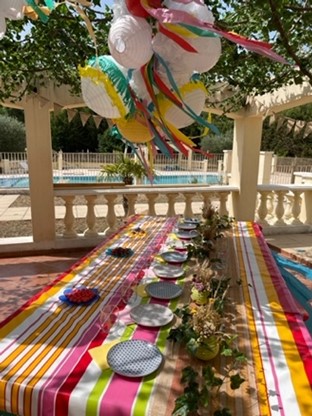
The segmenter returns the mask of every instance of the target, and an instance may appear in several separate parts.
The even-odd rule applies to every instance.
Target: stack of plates
[[[131,309],[130,314],[131,317],[137,324],[149,327],[158,327],[166,325],[171,322],[174,316],[173,312],[169,308],[162,305],[156,304],[141,304]]]
[[[181,263],[186,262],[188,257],[187,253],[175,251],[169,251],[167,252],[161,253],[160,255],[163,259],[164,260],[169,263]]]
[[[157,276],[161,278],[168,279],[172,279],[181,277],[184,275],[184,271],[183,267],[166,264],[162,265],[163,264],[160,264],[153,267],[153,270],[156,275]]]

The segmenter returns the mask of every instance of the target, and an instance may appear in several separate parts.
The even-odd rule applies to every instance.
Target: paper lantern
[[[19,20],[23,18],[23,8],[26,4],[27,3],[23,0],[1,0],[0,5],[0,16],[1,16],[14,20]]]
[[[149,15],[141,5],[139,0],[126,0],[126,5],[130,13],[135,16],[145,18],[149,16]]]
[[[184,11],[201,20],[206,22],[213,23],[214,23],[214,17],[212,13],[203,2],[200,4],[197,2],[192,1],[184,4],[173,0],[164,0],[164,4],[168,9]]]
[[[143,117],[137,114],[135,118],[126,119],[122,119],[116,120],[116,125],[121,135],[126,139],[131,142],[136,143],[145,143],[151,141],[153,137],[148,127],[147,126]]]
[[[89,61],[86,67],[80,68],[82,96],[87,106],[95,112],[105,118],[120,118],[124,117],[128,114],[134,113],[135,109],[128,85],[128,81],[117,64],[112,57],[106,55]]]
[[[6,25],[5,18],[0,15],[0,40],[4,37],[6,30]]]
[[[170,100],[162,93],[157,96],[158,107],[162,116],[164,120],[172,124],[179,129],[187,126],[193,123],[195,120],[193,116],[187,114],[183,111]],[[191,108],[194,113],[199,116],[203,110],[205,103],[207,95],[207,90],[202,82],[192,82],[182,86],[179,90],[183,101],[187,106]]]
[[[125,15],[117,19],[112,25],[109,32],[108,40],[108,44],[111,55],[120,64],[126,68],[133,69],[137,69],[141,67],[151,59],[153,52],[151,44],[152,38],[152,29],[145,19],[129,15]]]
[[[133,91],[138,99],[144,103],[147,108],[151,103],[152,99],[147,89],[143,78],[140,70],[134,70],[131,75],[131,80],[130,78],[129,85],[130,87]]]
[[[221,55],[221,42],[219,37],[205,37],[187,38],[187,42],[193,46],[198,53],[188,52],[168,37],[161,33],[157,33],[153,40],[153,49],[155,53],[161,56],[164,61],[165,61],[172,72],[180,72],[182,67],[185,72],[192,71],[196,71],[200,73],[209,71],[218,61]]]

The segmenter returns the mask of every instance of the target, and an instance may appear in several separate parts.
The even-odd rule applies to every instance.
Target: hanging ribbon
[[[155,8],[150,7],[148,0],[140,0],[142,6],[150,16],[157,20],[161,24],[169,23],[174,24],[183,24],[200,28],[205,29],[211,32],[219,35],[231,41],[244,47],[248,50],[258,53],[278,62],[285,64],[289,64],[287,60],[273,51],[272,46],[266,42],[248,39],[233,32],[228,32],[224,30],[217,28],[213,23],[205,22],[188,13],[181,10],[176,10],[161,8],[153,9]]]

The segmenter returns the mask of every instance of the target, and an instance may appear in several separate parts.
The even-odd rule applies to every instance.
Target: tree
[[[23,124],[15,118],[4,114],[0,114],[0,152],[24,152],[26,147],[26,137],[25,128]]]
[[[233,31],[250,38],[272,42],[275,51],[289,60],[290,65],[281,64],[237,46],[226,39],[222,39],[223,50],[221,58],[215,67],[202,76],[209,87],[217,82],[221,81],[238,88],[239,93],[235,97],[235,106],[244,105],[244,97],[249,93],[259,93],[271,91],[277,87],[287,83],[301,83],[304,78],[312,80],[311,64],[312,58],[312,8],[305,0],[230,0],[226,2],[219,0],[204,0],[214,15],[218,26],[229,31]],[[71,8],[66,6],[63,0],[60,5],[52,11],[47,23],[25,19],[21,21],[9,21],[6,35],[0,42],[0,69],[2,85],[0,93],[0,100],[11,95],[16,86],[25,81],[26,88],[32,90],[36,88],[36,83],[44,78],[53,79],[59,84],[70,84],[74,92],[79,94],[80,88],[77,67],[84,64],[86,60],[95,55],[96,49],[85,24],[78,13],[73,13]],[[91,7],[82,7],[92,24],[96,36],[99,55],[107,53],[107,36],[112,16],[111,10],[107,7],[103,12],[98,12],[95,6],[100,6],[100,0],[94,0]]]
[[[257,94],[271,91],[276,88],[289,83],[300,84],[305,78],[312,84],[312,72],[311,68],[312,56],[312,8],[308,1],[288,0],[230,0],[226,2],[218,0],[205,0],[205,2],[213,12],[218,26],[253,39],[268,41],[273,44],[274,51],[285,57],[291,65],[284,65],[273,61],[255,53],[251,53],[223,39],[222,41],[223,49],[222,55],[216,66],[205,75],[206,82],[211,84],[217,81],[228,82],[230,86],[239,87],[241,97],[249,93]]]

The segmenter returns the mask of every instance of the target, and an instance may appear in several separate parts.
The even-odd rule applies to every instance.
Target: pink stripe
[[[271,253],[268,249],[268,247],[263,235],[260,231],[259,226],[253,223],[253,226],[265,263],[270,274],[270,277],[274,285],[279,301],[282,306],[284,312],[298,314],[301,316],[303,315],[297,306],[284,280],[281,275],[277,265]]]
[[[130,416],[132,409],[134,403],[140,387],[143,381],[142,377],[138,378],[129,378],[114,374],[108,388],[103,396],[100,407],[100,414],[112,416]],[[132,339],[137,339],[144,340],[148,342],[155,343],[158,337],[161,328],[147,328],[142,326],[138,326],[133,335]],[[165,306],[168,305],[168,301],[161,301],[152,299],[150,303],[161,304]],[[122,395],[122,402],[121,399],[121,393]]]
[[[241,227],[241,232],[240,232],[244,247],[248,265],[248,271],[251,279],[257,306],[257,312],[259,313],[261,325],[262,330],[265,341],[265,343],[272,373],[276,390],[276,394],[279,405],[279,410],[281,415],[285,415],[281,398],[281,392],[279,388],[279,384],[273,360],[273,354],[271,349],[269,340],[267,334],[265,323],[265,320],[263,316],[262,311],[261,304],[258,297],[256,289],[257,285],[251,266],[245,239],[246,239],[243,228],[239,222],[237,227]],[[252,238],[249,234],[247,238]],[[258,328],[256,332],[259,332]],[[256,239],[257,243],[259,241]]]
[[[87,332],[86,332],[76,348],[72,349],[70,353],[60,364],[58,368],[53,374],[49,375],[49,379],[42,387],[43,392],[39,396],[39,415],[48,414],[55,415],[55,400],[62,387],[66,382],[74,368],[87,351],[90,346],[90,342],[98,335],[98,325],[92,324]],[[177,220],[170,218],[163,224],[161,231],[157,233],[142,252],[140,256],[132,267],[132,272],[127,275],[126,280],[131,282],[135,280],[142,269],[145,266],[151,261],[151,256],[164,240],[169,229],[171,230]],[[111,297],[110,302],[112,308],[120,302],[120,295],[117,290],[114,296]],[[101,251],[98,247],[90,253],[98,253]],[[100,247],[106,246],[102,243]],[[152,337],[150,342],[154,342]],[[60,384],[60,380],[62,380],[62,384]]]

